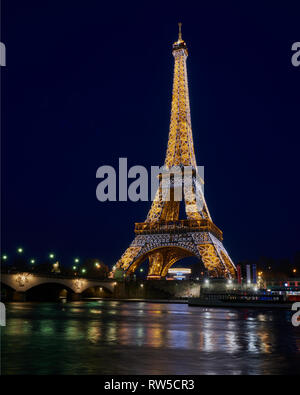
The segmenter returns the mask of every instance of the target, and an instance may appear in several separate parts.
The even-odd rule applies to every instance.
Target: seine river
[[[184,304],[165,304],[140,302],[132,303],[109,301],[88,301],[62,304],[48,303],[7,303],[7,326],[1,328],[2,374],[183,374],[300,374],[300,327],[293,327],[291,323],[291,313],[287,311],[269,311],[221,309],[190,307]]]

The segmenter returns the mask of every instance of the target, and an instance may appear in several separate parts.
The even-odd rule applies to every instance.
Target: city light
[[[77,266],[73,266],[73,270],[76,270],[77,268]]]
[[[75,263],[79,263],[79,258],[75,258],[74,261]]]
[[[207,284],[209,284],[209,280],[207,279],[205,279],[205,284],[209,285]]]
[[[7,260],[8,258],[8,256],[7,255],[3,255],[2,258],[3,260]]]
[[[140,270],[140,272],[143,272],[144,271],[142,267]]]
[[[50,259],[53,259],[55,257],[54,253],[50,253],[49,256]]]
[[[298,271],[295,269],[293,269],[293,273],[296,273]]]
[[[35,259],[31,259],[30,262],[32,264],[36,263],[35,262]]]
[[[82,268],[81,271],[82,273],[86,273],[86,269],[84,268]]]
[[[23,253],[23,248],[19,247],[17,250],[18,253]]]
[[[101,265],[97,262],[95,262],[95,266],[96,268],[100,268]]]
[[[140,287],[143,288],[144,286],[144,284],[140,284]]]

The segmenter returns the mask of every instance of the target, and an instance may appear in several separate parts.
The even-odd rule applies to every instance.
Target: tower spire
[[[182,35],[181,28],[182,24],[180,21],[178,24],[179,30],[178,41],[182,41]]]

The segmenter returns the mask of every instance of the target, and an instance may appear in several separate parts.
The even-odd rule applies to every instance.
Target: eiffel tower
[[[182,40],[181,23],[179,23],[179,38],[173,45],[173,54],[175,62],[169,135],[165,164],[165,169],[181,169],[186,168],[190,169],[190,189],[183,183],[174,182],[174,173],[169,176],[171,181],[168,186],[170,199],[163,198],[167,192],[164,181],[164,173],[159,174],[159,187],[145,222],[135,224],[135,238],[114,267],[113,272],[117,269],[122,269],[128,275],[134,273],[138,266],[148,259],[149,267],[147,279],[161,279],[166,276],[170,267],[180,259],[190,256],[196,256],[202,261],[208,275],[212,277],[223,277],[230,278],[235,277],[236,269],[222,243],[222,232],[212,221],[201,187],[201,179],[198,174],[194,150],[192,133],[189,98],[186,61],[188,54],[186,43]],[[180,202],[175,199],[176,188],[183,190],[185,209],[187,219],[179,220],[179,212]],[[200,210],[197,201],[202,203]]]

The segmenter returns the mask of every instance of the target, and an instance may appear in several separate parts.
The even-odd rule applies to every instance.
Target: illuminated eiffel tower
[[[166,276],[170,267],[177,261],[188,256],[196,256],[201,260],[210,276],[231,278],[235,277],[236,269],[222,243],[222,231],[213,223],[204,198],[201,187],[201,180],[197,168],[194,150],[191,123],[187,74],[186,61],[188,54],[186,43],[182,40],[181,25],[179,23],[179,38],[173,45],[173,54],[175,61],[169,138],[165,162],[165,169],[177,168],[182,169],[186,168],[191,169],[189,189],[182,180],[176,184],[174,175],[167,175],[171,181],[168,186],[170,200],[166,200],[162,197],[168,192],[163,181],[164,173],[160,174],[159,181],[159,187],[145,222],[135,224],[135,238],[131,244],[114,267],[113,272],[117,269],[125,270],[126,275],[134,273],[138,266],[148,259],[149,263],[148,279],[160,279]],[[183,192],[187,219],[179,220],[179,212],[180,202],[173,198],[177,187]],[[197,201],[202,203],[200,210]]]

